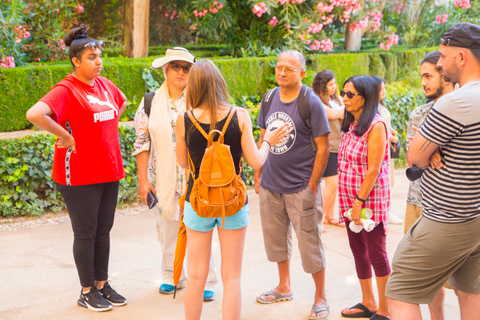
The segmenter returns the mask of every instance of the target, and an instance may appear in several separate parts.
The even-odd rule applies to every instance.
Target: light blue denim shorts
[[[222,227],[222,217],[214,218],[203,218],[198,216],[191,206],[190,202],[186,201],[184,208],[184,222],[187,227],[196,231],[207,232],[213,230],[215,226]],[[233,230],[240,229],[248,225],[250,218],[249,216],[250,212],[248,204],[246,204],[243,208],[234,215],[230,217],[225,217],[225,224],[224,229]]]

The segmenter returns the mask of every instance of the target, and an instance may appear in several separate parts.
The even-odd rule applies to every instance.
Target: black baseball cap
[[[480,28],[478,25],[467,23],[457,23],[451,27],[448,31],[444,33],[442,39],[440,40],[440,44],[448,46],[459,47],[470,49],[479,59],[480,57]]]

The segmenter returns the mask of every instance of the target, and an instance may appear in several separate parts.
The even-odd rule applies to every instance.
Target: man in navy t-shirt
[[[271,130],[288,122],[292,128],[288,140],[271,148],[269,156],[262,169],[255,173],[255,187],[260,196],[260,211],[266,252],[269,261],[277,262],[279,273],[279,286],[257,297],[257,301],[264,304],[292,300],[289,269],[292,247],[292,225],[296,234],[304,271],[312,274],[316,286],[314,302],[310,316],[323,318],[328,316],[329,311],[325,291],[325,255],[321,240],[322,198],[319,185],[329,154],[328,135],[330,131],[327,118],[320,99],[312,92],[309,98],[309,108],[312,127],[310,131],[318,150],[314,151],[309,130],[302,120],[297,103],[302,86],[302,80],[305,75],[305,59],[299,51],[289,50],[281,54],[275,68],[275,77],[280,89],[271,98],[271,104],[265,117],[261,108],[257,123],[261,128],[259,146],[264,142],[263,138],[266,129]]]

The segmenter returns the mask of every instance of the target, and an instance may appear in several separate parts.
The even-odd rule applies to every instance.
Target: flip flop
[[[327,320],[329,315],[329,306],[319,307],[318,307],[314,305],[312,307],[313,311],[314,309],[315,315],[316,316],[309,316],[308,320]],[[317,317],[316,314],[322,311],[327,311],[327,316],[325,317]]]
[[[390,320],[390,318],[382,315],[375,314],[371,316],[369,320]]]
[[[350,318],[370,318],[377,313],[371,311],[361,303],[357,303],[357,304],[350,308],[347,309],[349,310],[354,309],[358,309],[362,310],[362,311],[354,313],[345,313],[342,311],[341,313],[343,317]]]
[[[291,293],[287,295],[282,294],[277,292],[273,289],[262,294],[265,296],[272,295],[276,298],[271,300],[262,299],[260,296],[256,298],[256,301],[263,304],[269,304],[277,302],[280,302],[289,301],[293,299],[293,293]]]
[[[345,227],[345,223],[343,222],[338,222],[340,221],[334,218],[330,218],[332,219],[328,219],[326,222],[331,225],[339,227]]]

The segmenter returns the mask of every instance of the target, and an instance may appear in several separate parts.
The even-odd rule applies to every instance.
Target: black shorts
[[[338,153],[330,153],[328,159],[328,160],[323,176],[324,178],[327,177],[338,175]]]

